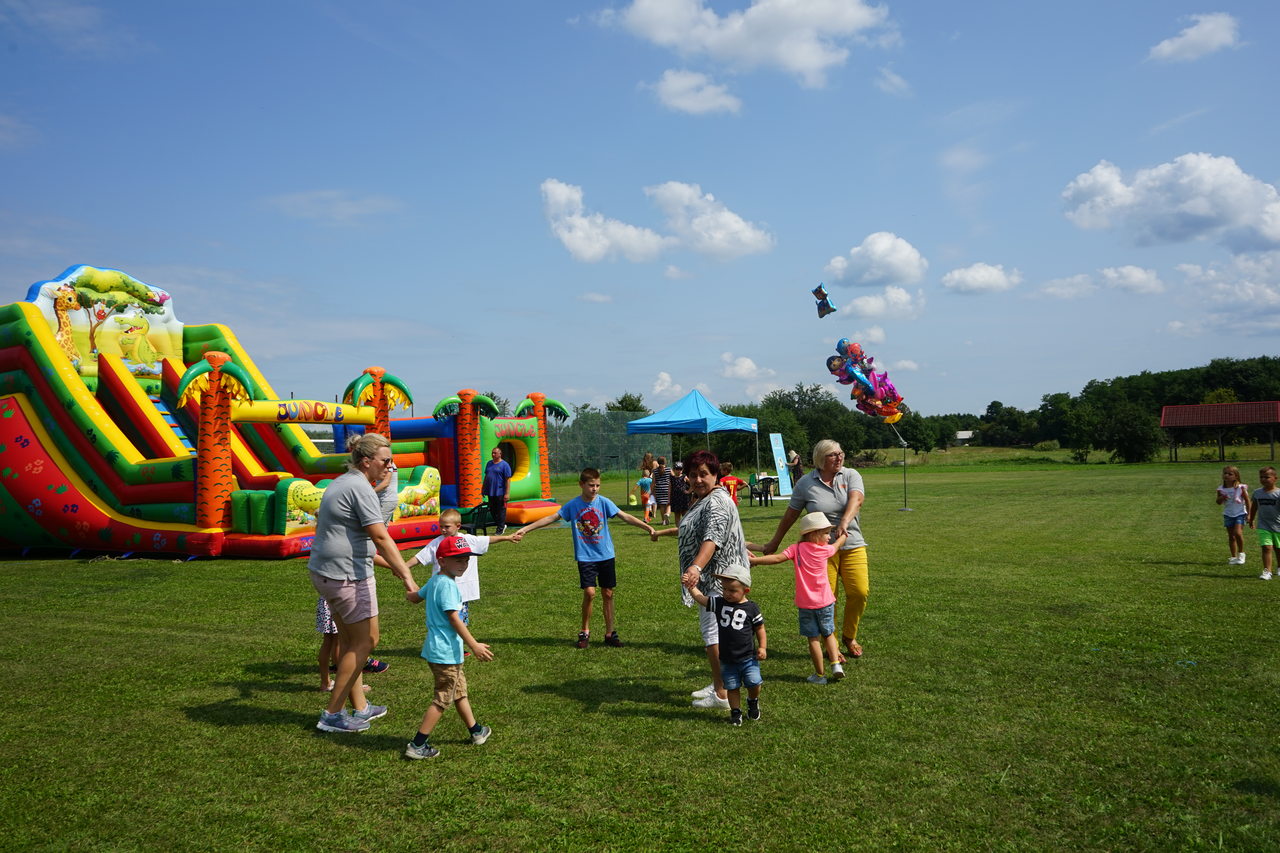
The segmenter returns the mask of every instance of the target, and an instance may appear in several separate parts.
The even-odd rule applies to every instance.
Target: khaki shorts
[[[434,691],[432,705],[442,710],[446,710],[459,700],[468,698],[467,684],[462,664],[445,664],[428,662],[434,677]]]
[[[365,579],[356,581],[331,579],[312,572],[310,575],[313,585],[319,594],[328,604],[332,615],[348,625],[378,616],[378,606],[375,580],[372,574]]]

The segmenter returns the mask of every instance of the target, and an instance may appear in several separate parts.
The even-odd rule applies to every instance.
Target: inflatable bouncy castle
[[[55,279],[31,285],[25,300],[0,307],[0,550],[54,548],[59,550],[216,556],[289,557],[309,553],[317,510],[326,483],[344,471],[345,453],[323,452],[302,425],[331,425],[338,449],[351,431],[376,430],[389,437],[399,473],[399,505],[388,531],[406,547],[437,536],[441,509],[478,507],[483,464],[497,446],[513,468],[508,518],[518,524],[553,512],[547,463],[546,415],[565,415],[563,406],[535,392],[520,404],[514,417],[497,417],[491,401],[469,389],[440,403],[430,418],[390,419],[390,409],[413,401],[403,383],[379,367],[370,367],[348,386],[341,402],[280,400],[226,325],[186,325],[177,319],[173,295],[116,270],[75,265]]]

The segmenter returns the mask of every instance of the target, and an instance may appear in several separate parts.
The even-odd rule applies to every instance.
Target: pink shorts
[[[372,574],[365,579],[356,581],[331,579],[312,572],[310,575],[313,585],[319,594],[328,604],[333,617],[348,625],[378,616],[378,606],[375,580]]]

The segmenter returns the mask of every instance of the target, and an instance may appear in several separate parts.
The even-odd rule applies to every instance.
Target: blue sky
[[[1280,122],[1276,102],[1280,6],[1270,2],[884,3],[831,0],[564,2],[78,2],[74,0],[0,0],[0,278],[9,302],[74,263],[117,268],[171,292],[180,320],[229,324],[280,394],[329,400],[367,365],[380,364],[406,381],[422,410],[465,386],[517,399],[538,390],[571,405],[637,392],[656,410],[695,386],[719,404],[756,400],[773,388],[819,381],[844,396],[823,367],[838,337],[858,339],[920,413],[982,412],[991,400],[1033,409],[1046,392],[1076,392],[1091,379],[1194,366],[1216,357],[1273,354],[1280,323]],[[819,321],[809,290],[822,281],[841,311]]]

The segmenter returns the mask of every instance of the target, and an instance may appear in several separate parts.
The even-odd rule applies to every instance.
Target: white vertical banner
[[[778,472],[778,478],[779,496],[788,497],[792,494],[792,488],[782,435],[777,433],[769,433],[771,447],[773,454],[776,468]]]

